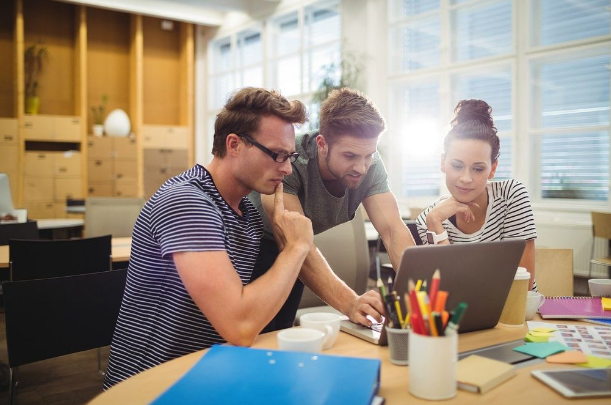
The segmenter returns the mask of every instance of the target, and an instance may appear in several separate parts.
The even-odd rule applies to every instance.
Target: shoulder
[[[495,181],[488,183],[488,187],[491,189],[493,197],[496,199],[500,198],[501,199],[509,201],[511,200],[523,198],[528,198],[528,194],[526,188],[524,184],[514,179],[510,179],[506,180],[500,181]]]

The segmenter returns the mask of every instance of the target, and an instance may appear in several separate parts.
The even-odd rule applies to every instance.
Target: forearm
[[[306,258],[302,267],[299,277],[313,292],[329,305],[346,315],[349,315],[350,307],[354,301],[358,296],[348,285],[335,274],[326,260],[315,246],[313,246]]]
[[[382,234],[381,237],[383,243],[388,253],[390,261],[394,269],[398,269],[403,253],[408,247],[416,245],[410,231],[405,225],[396,229],[386,234]]]

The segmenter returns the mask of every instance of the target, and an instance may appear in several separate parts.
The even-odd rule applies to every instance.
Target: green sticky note
[[[525,345],[514,348],[513,350],[535,356],[535,357],[544,358],[551,355],[568,350],[568,347],[563,345],[558,342],[548,342],[546,343],[526,343]]]
[[[525,338],[526,341],[528,342],[539,343],[543,343],[548,342],[549,338],[548,336],[539,336],[528,333]]]
[[[587,354],[588,362],[586,363],[580,363],[576,365],[589,368],[606,368],[611,367],[611,359],[609,359],[588,355]]]

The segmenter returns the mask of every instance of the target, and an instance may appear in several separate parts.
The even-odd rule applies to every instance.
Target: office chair
[[[18,380],[18,367],[27,364],[69,354],[110,345],[124,292],[127,270],[115,270],[96,273],[65,277],[20,281],[4,282],[2,286],[4,297],[8,360],[10,369],[9,386],[10,404],[14,404],[15,390]]]
[[[9,245],[9,239],[22,239],[39,240],[39,234],[36,221],[28,221],[23,223],[1,224],[0,227],[0,245]]]
[[[88,197],[85,203],[85,236],[92,237],[110,234],[113,237],[131,237],[135,223],[146,200],[138,198],[98,197]]]
[[[591,213],[593,236],[588,278],[591,278],[592,265],[597,265],[606,266],[609,272],[609,276],[611,279],[611,256],[596,258],[594,256],[594,242],[595,238],[599,238],[606,239],[608,244],[611,239],[611,213],[597,212],[592,211]]]
[[[67,240],[20,240],[12,239],[9,243],[10,281],[16,281],[65,276],[106,271],[111,270],[111,235],[101,236],[102,237]]]
[[[363,294],[366,290],[369,271],[369,253],[368,244],[365,233],[365,228],[361,210],[357,209],[356,214],[353,220],[335,227],[315,236],[314,243],[321,252],[337,276],[342,280],[359,295]],[[326,304],[306,286],[302,297],[296,317],[298,321],[300,315],[309,312],[338,312]]]

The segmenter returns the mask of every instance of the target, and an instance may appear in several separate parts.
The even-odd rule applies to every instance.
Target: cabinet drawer
[[[18,145],[0,143],[0,172],[5,172],[14,170],[18,170]]]
[[[88,158],[110,158],[112,155],[112,138],[106,137],[88,137],[87,143],[88,147]]]
[[[118,197],[137,197],[138,191],[137,183],[129,181],[116,181],[114,189],[114,195]]]
[[[82,187],[82,181],[80,178],[76,179],[65,178],[56,178],[55,181],[55,201],[64,201],[67,199],[78,199],[83,198]]]
[[[90,183],[88,186],[88,195],[94,197],[109,197],[113,195],[112,186],[112,182],[109,181],[107,182]]]
[[[113,137],[113,143],[112,156],[117,159],[137,159],[137,151],[136,140],[128,137],[123,138]]]
[[[165,152],[166,160],[165,160],[167,164],[171,169],[173,173],[178,172],[179,173],[188,169],[189,168],[188,155],[188,151],[184,150],[167,150],[163,152]]]
[[[111,181],[113,177],[112,170],[112,161],[108,159],[88,159],[88,178],[89,182]]]
[[[17,119],[7,118],[0,118],[0,148],[3,145],[17,145],[18,127],[18,123]]]
[[[143,148],[164,148],[167,146],[168,134],[168,127],[164,126],[144,125],[142,128],[142,138]]]
[[[136,161],[122,161],[114,160],[114,179],[119,180],[126,180],[137,181],[137,166]]]
[[[24,201],[46,201],[53,200],[54,196],[53,178],[40,178],[24,177],[24,188],[23,193],[24,197]]]
[[[54,116],[26,116],[24,120],[23,129],[24,140],[54,140]]]
[[[62,153],[56,153],[54,157],[54,168],[53,172],[55,176],[60,177],[80,177],[82,172],[81,161],[81,154],[78,152],[66,152]]]
[[[54,140],[61,141],[70,141],[79,142],[81,139],[81,121],[79,117],[55,117],[54,122],[54,131],[53,129]]]
[[[32,202],[26,202],[25,207],[28,211],[28,219],[44,219],[53,218],[55,215],[55,204],[51,201],[43,201],[39,202],[36,201]]]
[[[26,176],[35,177],[40,177],[51,178],[54,171],[54,153],[50,152],[25,152],[24,157],[24,172]]]
[[[143,164],[145,171],[159,169],[163,167],[167,166],[166,156],[165,151],[158,149],[147,149],[143,151]]]
[[[167,142],[167,149],[189,149],[189,135],[187,127],[170,127],[168,131]]]

